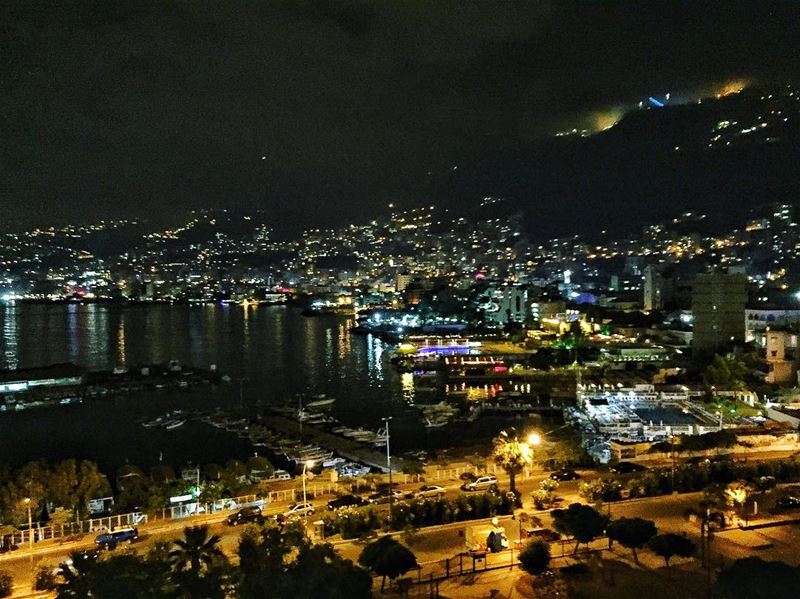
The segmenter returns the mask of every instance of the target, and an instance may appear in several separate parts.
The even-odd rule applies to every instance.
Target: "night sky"
[[[392,202],[410,206],[439,201],[448,191],[440,182],[483,157],[546,137],[559,129],[588,122],[608,109],[667,91],[688,96],[738,77],[765,84],[796,81],[800,68],[800,5],[794,2],[524,2],[233,2],[113,2],[39,2],[6,0],[0,8],[0,207],[8,226],[92,221],[112,217],[141,217],[168,222],[190,208],[219,207],[265,211],[273,225],[288,228],[370,218]]]

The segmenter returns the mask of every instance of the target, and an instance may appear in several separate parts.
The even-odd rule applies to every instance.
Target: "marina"
[[[249,441],[257,452],[264,453],[278,465],[293,473],[303,469],[304,463],[313,471],[336,470],[340,477],[353,477],[362,476],[373,470],[387,471],[386,454],[377,450],[387,445],[385,431],[372,431],[364,429],[350,429],[340,425],[324,431],[320,425],[312,425],[286,415],[279,410],[268,410],[267,415],[254,418],[229,416],[220,411],[210,414],[199,416],[199,420],[210,426],[227,431]],[[400,458],[392,458],[392,470],[401,469],[405,461]]]
[[[116,367],[112,370],[90,371],[71,363],[64,363],[32,368],[0,371],[0,411],[17,411],[38,408],[49,408],[80,403],[86,400],[99,399],[109,396],[142,392],[161,391],[167,389],[186,389],[197,386],[222,384],[231,381],[229,376],[218,373],[214,364],[208,369],[185,366],[175,359],[165,364],[150,364],[134,368]]]
[[[334,456],[321,462],[341,459],[358,467],[336,462],[346,472],[360,468],[385,468],[386,441],[379,434],[384,417],[392,417],[390,447],[392,457],[415,451],[435,452],[443,446],[470,444],[493,435],[503,424],[489,411],[462,395],[448,396],[435,371],[431,382],[394,369],[389,345],[372,335],[352,335],[353,320],[339,316],[303,317],[295,307],[240,307],[155,304],[123,307],[104,305],[22,305],[0,307],[0,320],[8,333],[3,339],[5,349],[15,347],[21,359],[11,361],[0,351],[0,367],[10,370],[30,369],[42,364],[72,363],[85,372],[102,372],[118,383],[119,392],[99,391],[98,401],[88,401],[92,389],[80,387],[85,395],[73,401],[67,387],[51,390],[66,402],[44,410],[8,409],[1,413],[5,433],[0,439],[0,451],[8,463],[16,464],[45,456],[92,459],[111,472],[128,462],[147,468],[163,459],[170,462],[214,463],[266,454],[268,439],[258,437],[258,429],[243,430],[253,425],[282,427],[275,431],[319,447]],[[230,420],[212,429],[199,418],[216,414],[218,410]],[[214,376],[209,368],[191,376],[188,365],[218,365]],[[165,375],[153,367],[146,378],[135,365],[162,365]],[[468,423],[469,434],[456,432],[455,422]],[[168,372],[172,359],[182,366],[181,373]],[[446,401],[452,408],[433,408],[428,415],[423,410]],[[164,428],[168,421],[185,419],[185,423]],[[426,416],[434,426],[426,427]]]

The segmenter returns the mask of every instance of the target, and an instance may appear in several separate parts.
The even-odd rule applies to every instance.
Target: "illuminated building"
[[[413,278],[411,274],[407,270],[402,272],[398,272],[395,277],[395,290],[398,294],[404,292],[411,282]]]

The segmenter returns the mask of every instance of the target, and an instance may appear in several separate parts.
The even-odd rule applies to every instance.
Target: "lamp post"
[[[28,534],[29,550],[30,554],[29,558],[31,563],[31,569],[33,566],[33,538],[32,515],[32,501],[30,497],[25,497],[23,501],[27,509],[28,521]]]
[[[392,471],[391,466],[390,443],[390,437],[389,422],[393,417],[386,417],[381,419],[383,420],[385,427],[386,449],[386,456],[389,481],[389,510],[388,521],[391,526],[392,511],[394,492],[392,484]]]
[[[307,500],[306,481],[306,477],[307,469],[313,467],[314,463],[313,460],[309,460],[303,463],[302,481],[304,510],[304,518],[307,519],[307,512],[306,508]]]

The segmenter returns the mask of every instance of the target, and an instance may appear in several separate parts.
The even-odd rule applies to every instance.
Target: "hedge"
[[[411,527],[415,528],[490,517],[512,513],[513,505],[504,493],[485,493],[465,494],[453,499],[439,498],[420,499],[408,501],[400,501],[391,506],[391,522],[388,517],[388,513],[379,511],[375,508],[348,508],[341,510],[334,515],[323,517],[325,536],[340,534],[344,540],[362,537],[378,529],[388,529],[398,531]]]

